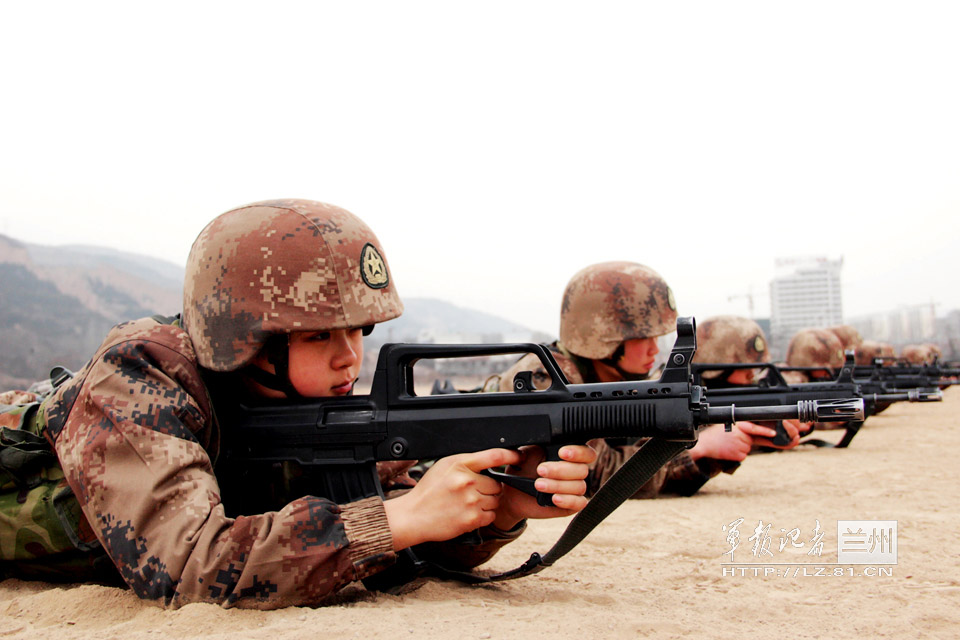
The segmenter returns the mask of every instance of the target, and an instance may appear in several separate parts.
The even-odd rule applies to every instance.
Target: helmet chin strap
[[[244,374],[259,384],[267,388],[284,393],[288,399],[300,399],[304,398],[291,383],[289,373],[289,334],[274,334],[267,339],[263,348],[268,361],[274,368],[274,374],[251,363],[243,369]],[[361,328],[363,337],[369,336],[372,332],[375,325],[371,324]]]
[[[600,360],[601,363],[615,370],[621,376],[624,381],[642,381],[649,378],[650,372],[641,373],[637,373],[626,371],[618,364],[625,352],[624,343],[621,343],[617,348],[612,355],[607,358]]]
[[[264,346],[264,352],[269,363],[273,365],[274,369],[272,373],[253,364],[248,365],[243,369],[243,373],[259,384],[269,389],[281,392],[291,399],[302,399],[301,395],[292,384],[289,377],[289,338],[287,334],[276,334],[269,337]]]

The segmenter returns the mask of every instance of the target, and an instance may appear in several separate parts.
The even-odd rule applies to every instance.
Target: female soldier
[[[174,606],[199,601],[263,608],[313,603],[349,583],[369,576],[392,564],[398,551],[423,542],[448,541],[473,531],[468,544],[452,543],[466,566],[482,561],[522,531],[524,518],[568,515],[585,506],[583,479],[594,454],[584,446],[562,448],[563,461],[539,464],[538,454],[496,449],[442,459],[409,491],[390,501],[375,497],[339,505],[321,496],[299,496],[277,511],[228,517],[215,471],[220,445],[229,441],[231,422],[240,401],[349,395],[362,359],[362,335],[375,324],[398,316],[403,309],[377,238],[361,220],[341,208],[313,201],[276,199],[240,207],[215,218],[197,237],[187,262],[182,319],[147,318],[115,326],[90,362],[43,405],[44,429],[80,505],[89,543],[98,543],[135,594]],[[545,507],[477,472],[500,465],[519,465],[532,476],[539,472],[538,489],[555,493],[554,507]],[[395,467],[380,469],[386,483],[403,472]]]

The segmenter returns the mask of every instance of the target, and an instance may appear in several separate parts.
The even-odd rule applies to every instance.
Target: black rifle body
[[[677,323],[677,339],[661,377],[655,381],[584,384],[569,384],[546,347],[535,344],[477,345],[428,345],[388,344],[381,347],[370,395],[241,408],[224,437],[222,462],[217,466],[225,506],[233,516],[277,509],[303,494],[324,497],[341,504],[383,494],[375,464],[379,461],[432,459],[493,448],[516,448],[535,444],[545,448],[548,458],[556,459],[559,448],[567,444],[583,444],[594,438],[655,439],[694,446],[699,426],[741,419],[825,419],[832,412],[816,404],[772,402],[739,408],[709,406],[699,385],[692,384],[691,362],[697,346],[694,319],[681,317]],[[550,388],[536,391],[529,376],[518,375],[513,392],[417,395],[414,388],[413,364],[424,358],[450,358],[535,353],[552,380]],[[533,490],[533,480],[492,472],[495,478],[537,496],[540,504],[550,504],[550,496]],[[386,586],[408,578],[383,578]],[[857,408],[862,419],[862,403]]]
[[[862,397],[860,386],[852,377],[852,358],[835,379],[829,381],[792,384],[786,381],[782,374],[783,369],[771,363],[697,363],[691,366],[695,383],[707,386],[704,392],[710,407],[732,406],[738,409],[768,405],[799,406],[816,401],[821,408],[815,420],[807,420],[802,416],[798,419],[804,422],[846,421],[846,434],[837,446],[843,447],[848,446],[862,424],[866,414],[864,401],[864,414],[858,420],[851,412],[850,399]],[[755,385],[736,385],[711,388],[703,376],[704,371],[719,371],[728,373],[740,369],[761,370]],[[771,441],[776,445],[787,445],[790,439],[779,420],[775,425],[776,435]],[[767,420],[762,419],[752,421],[763,422]]]
[[[376,471],[376,461],[431,459],[494,448],[514,449],[527,445],[541,445],[552,460],[562,445],[584,443],[595,438],[639,439],[651,438],[695,444],[700,425],[737,420],[837,419],[827,404],[803,404],[818,396],[781,391],[738,404],[733,412],[730,406],[710,406],[700,386],[692,383],[691,361],[696,349],[695,323],[691,317],[678,319],[677,339],[660,379],[648,381],[581,384],[568,384],[547,348],[536,344],[434,345],[386,344],[381,349],[370,395],[243,408],[225,443],[224,474],[231,474],[231,486],[245,486],[246,504],[236,508],[247,513],[282,506],[284,500],[307,494],[323,496],[341,504],[381,494]],[[535,353],[553,382],[547,390],[535,390],[529,380],[518,375],[513,393],[415,395],[413,365],[422,358],[448,358]],[[297,469],[285,472],[283,495],[262,493],[276,483],[264,482],[268,470],[291,462]],[[855,403],[853,392],[845,397]]]

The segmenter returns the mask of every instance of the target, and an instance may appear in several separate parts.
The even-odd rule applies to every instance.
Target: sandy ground
[[[697,497],[628,502],[558,564],[535,576],[493,586],[474,587],[428,580],[401,596],[368,593],[360,587],[350,587],[328,606],[270,611],[226,610],[202,603],[168,611],[119,589],[82,585],[65,587],[11,580],[0,583],[0,637],[41,639],[224,638],[448,638],[487,639],[549,636],[563,638],[705,637],[710,638],[866,638],[870,637],[953,638],[960,636],[960,546],[956,467],[960,435],[960,390],[950,389],[943,404],[900,404],[869,420],[848,450],[812,449],[752,456],[734,475],[713,479]],[[840,520],[896,521],[897,565],[837,565]],[[513,568],[535,550],[546,551],[561,533],[565,521],[540,521],[490,563],[493,569]],[[770,525],[770,555],[754,556],[750,539],[760,522]],[[733,560],[750,564],[731,566],[725,525],[741,518],[741,540]],[[823,532],[821,556],[810,555],[816,521]],[[798,527],[797,545],[779,551],[781,537]]]

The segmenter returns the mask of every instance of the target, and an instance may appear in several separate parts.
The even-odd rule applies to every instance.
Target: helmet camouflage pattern
[[[856,364],[867,365],[872,364],[875,358],[885,357],[889,355],[884,349],[884,344],[876,341],[868,340],[864,340],[861,344],[855,351]]]
[[[630,339],[658,337],[675,330],[677,317],[676,304],[671,289],[658,273],[646,266],[631,262],[615,261],[588,266],[575,274],[568,284],[563,295],[560,324],[560,341],[571,352],[582,357],[601,360],[611,357],[623,342]]]
[[[850,325],[840,325],[828,329],[838,337],[842,344],[844,350],[857,350],[863,342],[863,338],[857,329]]]
[[[345,209],[315,201],[288,199],[258,202],[228,211],[211,221],[196,238],[187,261],[184,290],[183,325],[194,343],[201,366],[217,371],[234,371],[252,360],[271,334],[354,328],[382,322],[399,316],[403,309],[377,238],[365,223]]]
[[[902,348],[900,356],[912,364],[931,364],[941,356],[939,347],[930,343],[918,345],[908,345]]]
[[[796,333],[791,340],[788,347],[786,359],[789,366],[800,367],[841,367],[844,362],[844,352],[843,345],[840,340],[832,331],[825,329],[805,329]]]
[[[925,361],[926,353],[926,349],[920,345],[906,345],[901,350],[900,356],[908,362],[912,364],[921,364]]]
[[[753,363],[768,362],[770,358],[766,339],[762,330],[756,322],[746,317],[729,315],[710,317],[696,326],[697,349],[692,362],[707,363]],[[702,375],[706,378],[717,377],[722,372],[716,371],[705,371]]]

